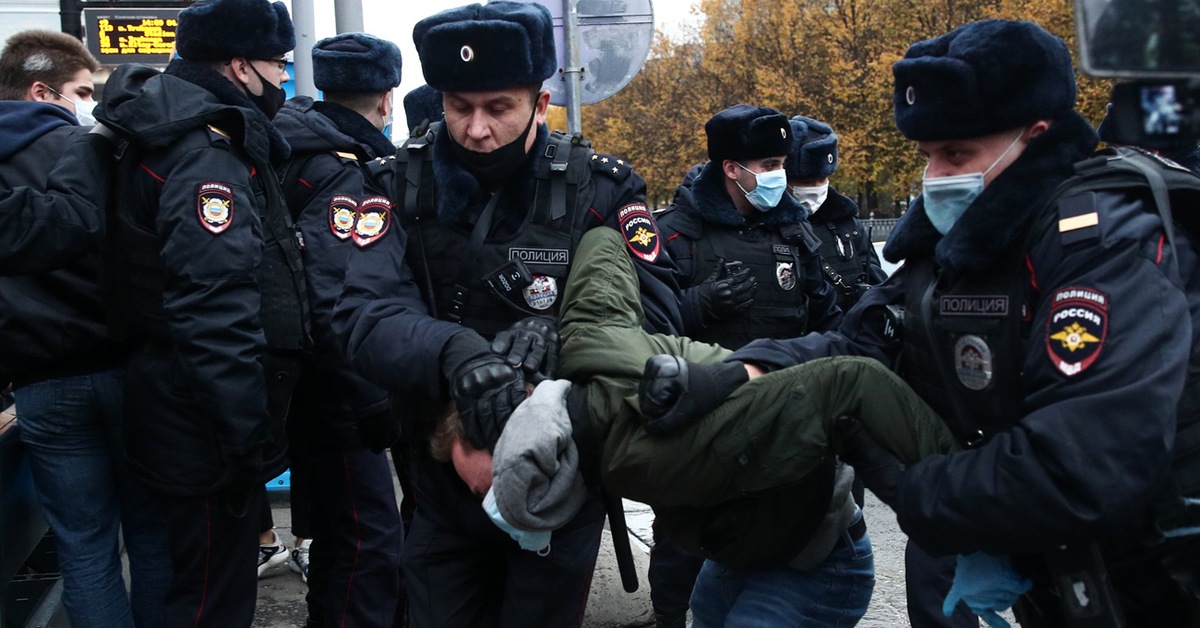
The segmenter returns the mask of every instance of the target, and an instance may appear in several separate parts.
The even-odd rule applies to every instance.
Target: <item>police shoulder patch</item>
[[[345,240],[350,238],[356,224],[358,216],[358,203],[353,197],[346,195],[335,195],[331,200],[330,204],[329,223],[332,234],[340,240]]]
[[[355,243],[360,247],[366,247],[381,238],[387,231],[391,222],[391,202],[384,196],[373,196],[363,199],[359,204],[359,209],[352,236]]]
[[[232,222],[234,207],[234,197],[232,189],[229,185],[219,182],[207,182],[199,184],[197,191],[197,205],[198,215],[201,225],[213,234],[219,234],[228,229]]]
[[[645,203],[636,202],[627,205],[618,210],[617,216],[622,234],[633,254],[646,262],[653,263],[660,253],[661,239],[658,229]]]
[[[1096,362],[1105,344],[1108,324],[1108,294],[1086,287],[1070,286],[1056,290],[1051,299],[1051,307],[1047,323],[1046,338],[1048,355],[1056,368],[1066,376],[1074,376],[1084,371]]]

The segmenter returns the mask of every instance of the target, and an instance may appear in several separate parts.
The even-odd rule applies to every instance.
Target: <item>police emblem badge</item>
[[[1077,375],[1095,363],[1100,354],[1106,339],[1108,316],[1108,295],[1090,288],[1076,287],[1066,287],[1055,291],[1051,301],[1052,306],[1047,324],[1046,339],[1048,355],[1057,369],[1067,376]]]
[[[542,275],[534,275],[532,283],[523,289],[526,303],[534,309],[539,311],[548,309],[557,301],[558,291],[557,281],[554,277]]]
[[[386,197],[374,196],[362,200],[359,206],[359,211],[352,235],[353,241],[360,247],[365,247],[376,241],[386,233],[390,224],[391,203]]]
[[[646,205],[640,202],[627,205],[618,210],[617,216],[621,231],[630,249],[636,256],[649,263],[653,263],[660,253],[661,239],[656,226]]]
[[[232,189],[226,184],[215,182],[206,182],[199,185],[197,195],[197,201],[198,213],[201,225],[213,234],[219,234],[226,230],[231,224],[234,207]]]
[[[787,262],[777,261],[776,268],[777,281],[781,288],[786,291],[792,290],[796,284],[796,276],[794,266],[794,262]]]
[[[967,388],[976,391],[985,389],[992,382],[993,372],[993,355],[986,341],[978,336],[969,334],[961,337],[955,343],[953,356],[955,372],[959,381]]]
[[[344,195],[335,195],[331,200],[329,222],[332,234],[340,240],[345,240],[350,238],[358,216],[358,203],[354,198]]]

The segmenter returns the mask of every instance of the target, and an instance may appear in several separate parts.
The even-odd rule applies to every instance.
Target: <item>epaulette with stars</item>
[[[632,171],[632,167],[625,161],[614,156],[598,153],[594,153],[591,157],[591,163],[592,167],[595,172],[601,172],[614,179],[619,183],[624,182]]]

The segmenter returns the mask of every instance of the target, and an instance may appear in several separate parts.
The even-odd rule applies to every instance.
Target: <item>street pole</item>
[[[83,33],[81,16],[82,8],[80,0],[60,0],[60,19],[61,31],[78,39],[83,39]]]
[[[338,34],[354,32],[363,32],[364,28],[364,21],[361,0],[335,0],[335,25]]]
[[[565,63],[563,70],[563,78],[566,83],[567,117],[568,133],[573,134],[581,132],[581,77],[582,71],[580,55],[577,4],[578,0],[562,0],[563,8]]]
[[[315,35],[315,15],[313,0],[292,0],[293,21],[296,38],[296,47],[293,53],[294,67],[294,74],[293,79],[296,96],[306,96],[316,99],[318,93],[315,87],[311,51],[316,42]]]

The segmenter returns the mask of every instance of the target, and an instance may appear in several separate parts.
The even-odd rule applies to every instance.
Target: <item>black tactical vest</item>
[[[722,259],[726,262],[739,261],[758,281],[752,305],[744,311],[726,319],[709,323],[706,328],[689,334],[694,339],[736,349],[757,338],[789,338],[802,335],[808,331],[808,295],[804,292],[803,261],[816,252],[818,244],[811,232],[798,225],[758,226],[738,229],[705,225],[694,244],[693,275],[689,285],[696,285],[704,281]]]
[[[441,124],[432,125],[426,136],[410,139],[397,153],[396,180],[404,182],[403,224],[410,237],[407,257],[427,302],[437,317],[461,323],[488,337],[531,315],[557,316],[575,248],[584,233],[588,210],[594,197],[590,159],[593,152],[587,141],[554,131],[536,161],[536,198],[511,236],[499,237],[482,231],[482,227],[494,225],[500,219],[496,208],[472,208],[474,228],[438,222],[433,201],[435,186],[428,151]],[[494,196],[489,203],[503,207],[505,198]]]
[[[827,222],[823,225],[813,225],[813,230],[822,243],[819,249],[822,269],[837,295],[837,304],[844,312],[855,303],[860,293],[860,286],[867,284],[870,259],[868,250],[858,250],[857,242],[860,238],[859,226],[854,219]]]
[[[899,371],[910,386],[943,417],[962,444],[977,445],[994,433],[1008,429],[1023,416],[1024,387],[1021,380],[1028,326],[1023,319],[1026,300],[1021,273],[949,276],[941,272],[929,258],[907,262],[906,303],[903,321],[903,346]],[[1000,268],[1023,268],[1022,264],[1009,264]]]

